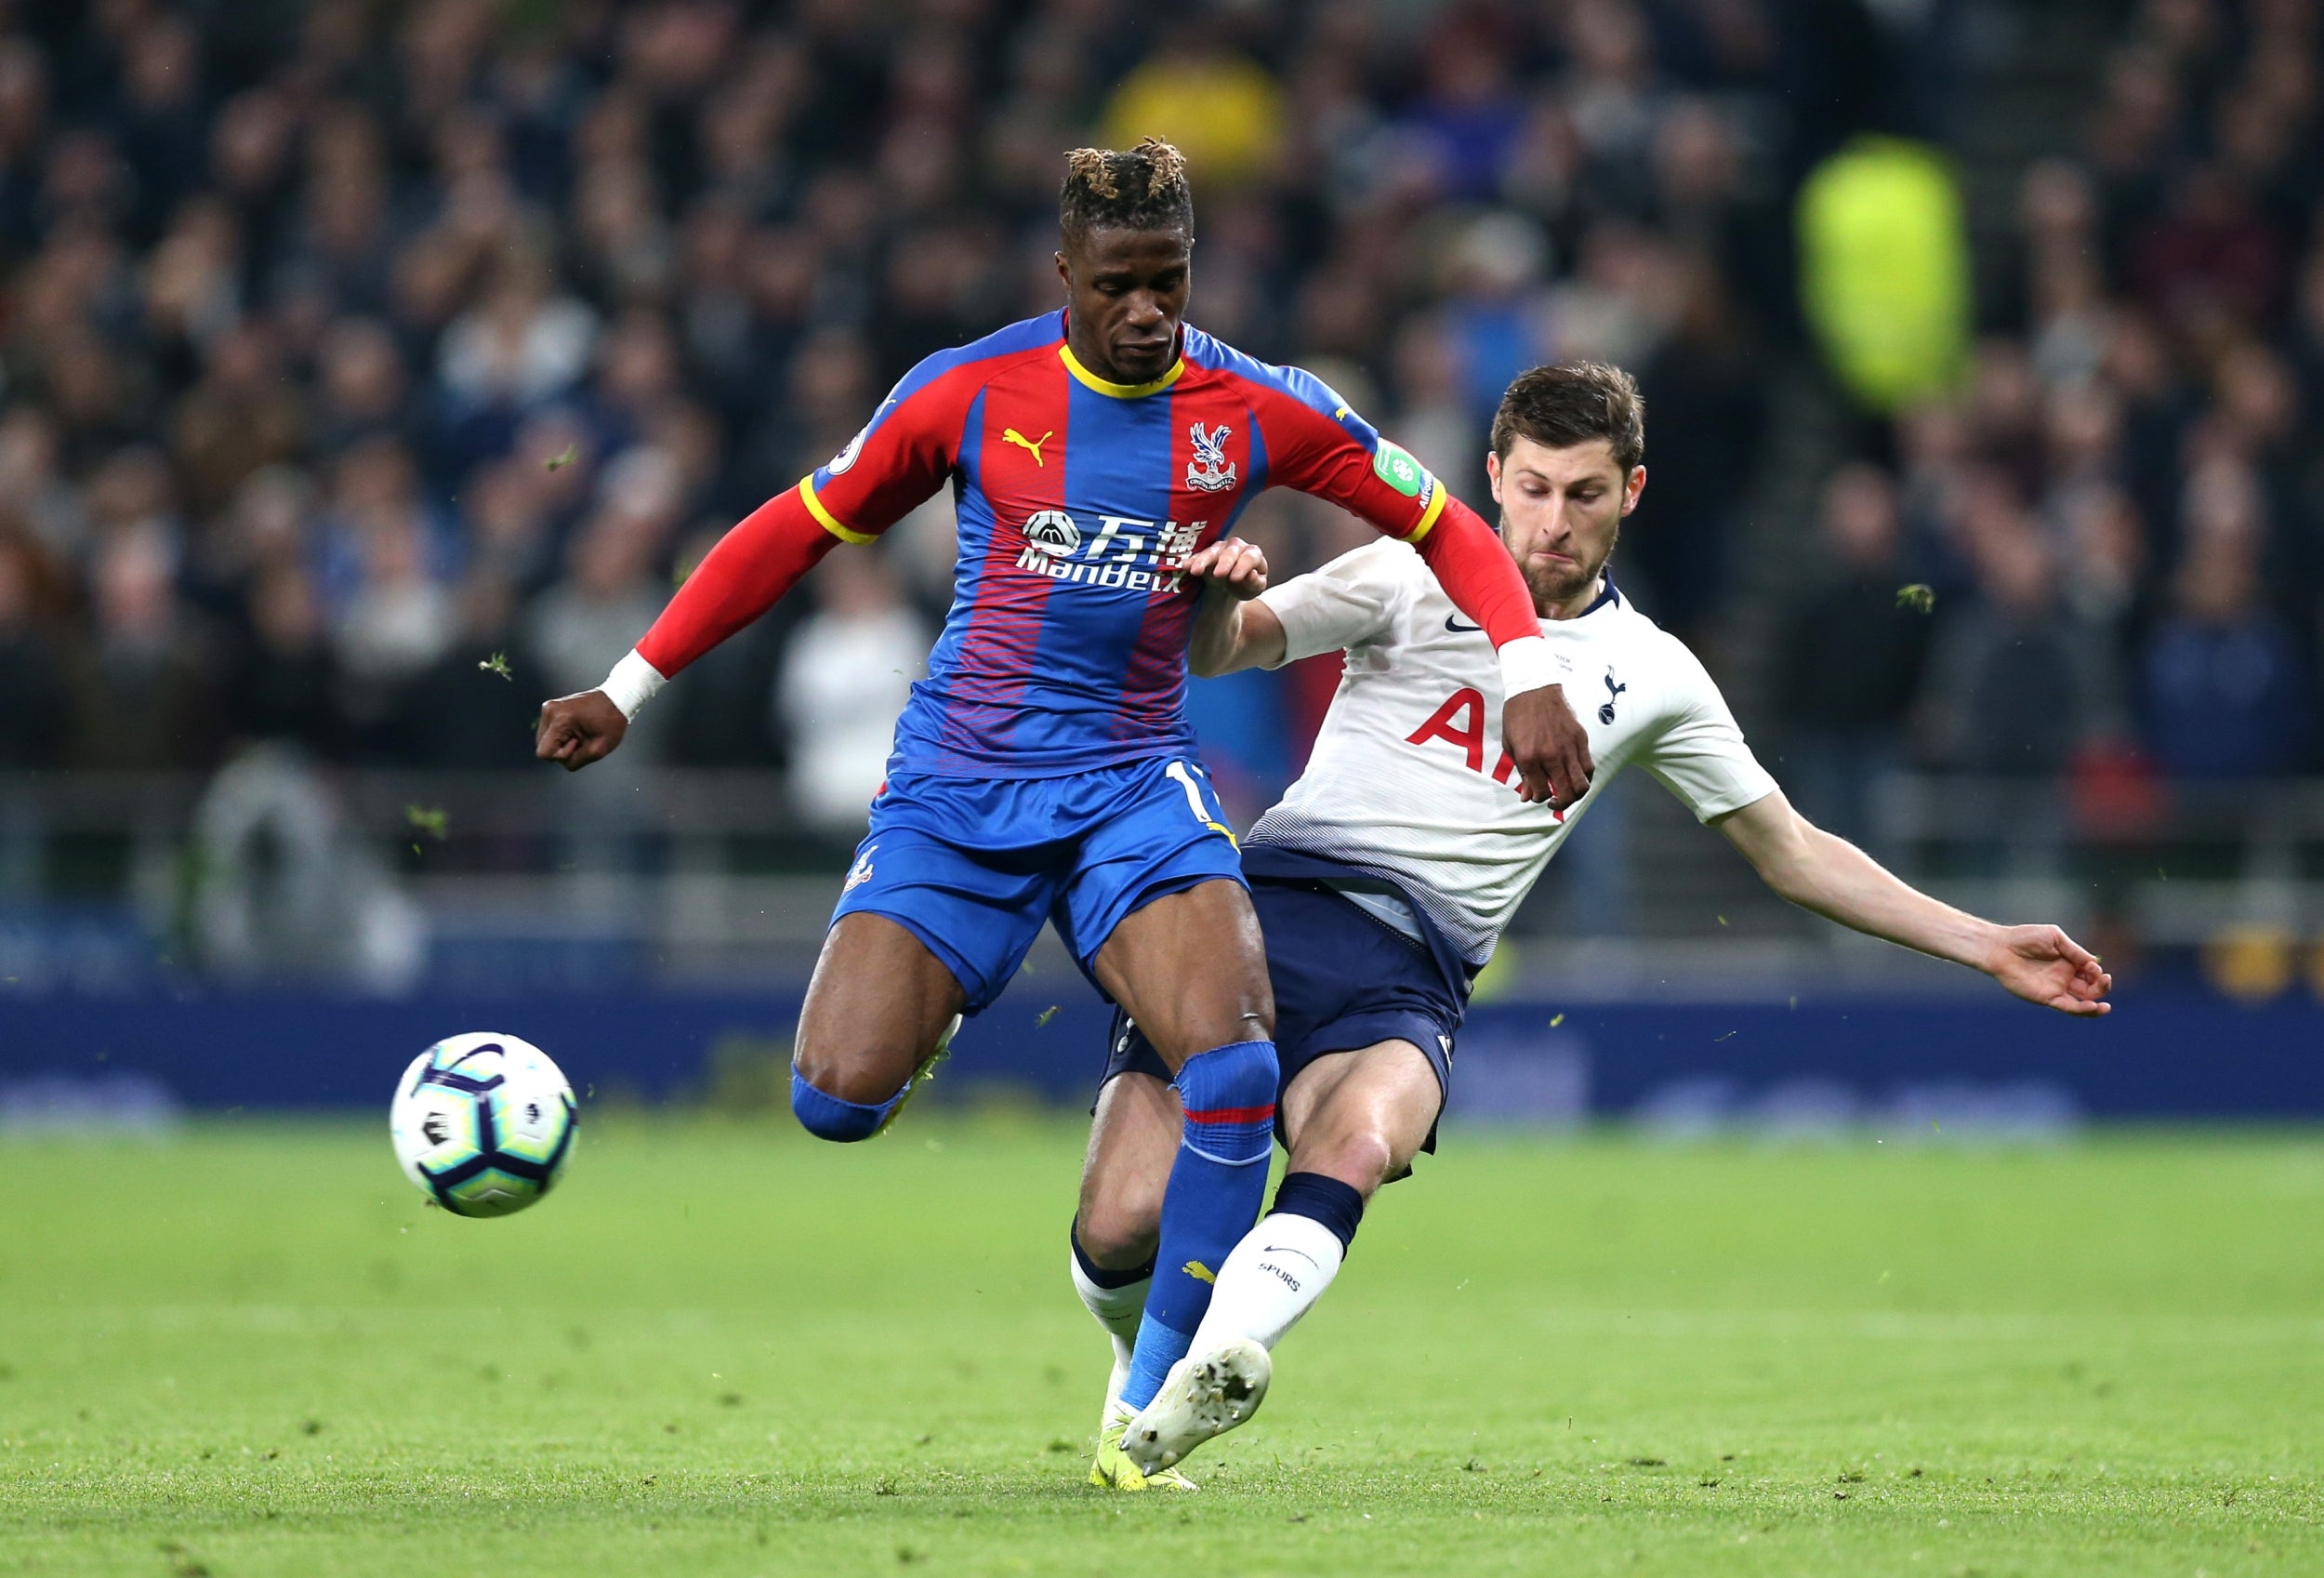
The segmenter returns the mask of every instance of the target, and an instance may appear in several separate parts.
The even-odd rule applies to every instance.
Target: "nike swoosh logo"
[[[1459,623],[1456,615],[1448,615],[1444,624],[1447,632],[1458,633],[1481,632],[1483,627]]]
[[[1317,1264],[1312,1256],[1300,1250],[1287,1246],[1271,1246],[1266,1247],[1261,1253],[1268,1254],[1287,1253],[1298,1255],[1301,1258],[1309,1260],[1311,1265]]]

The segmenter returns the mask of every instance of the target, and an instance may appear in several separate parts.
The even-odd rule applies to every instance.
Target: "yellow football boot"
[[[1141,1474],[1122,1450],[1122,1438],[1133,1412],[1124,1405],[1116,1404],[1110,1409],[1098,1440],[1097,1451],[1089,1478],[1093,1486],[1125,1492],[1141,1492],[1154,1486],[1184,1491],[1197,1490],[1198,1486],[1175,1468],[1163,1469],[1152,1475]]]

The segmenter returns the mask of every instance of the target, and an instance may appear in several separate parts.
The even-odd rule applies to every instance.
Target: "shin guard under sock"
[[[1278,1079],[1277,1053],[1271,1040],[1232,1043],[1189,1057],[1173,1081],[1185,1109],[1184,1128],[1164,1201],[1156,1266],[1121,1400],[1140,1410],[1152,1400],[1170,1369],[1185,1353],[1208,1306],[1219,1267],[1255,1221],[1264,1194]]]

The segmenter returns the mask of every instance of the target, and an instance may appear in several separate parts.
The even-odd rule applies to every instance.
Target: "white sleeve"
[[[1773,777],[1755,759],[1717,687],[1693,653],[1673,639],[1669,645],[1674,656],[1666,720],[1662,728],[1636,760],[1703,823],[1753,803],[1778,788]]]
[[[1385,633],[1411,582],[1410,571],[1421,568],[1417,553],[1401,542],[1384,541],[1367,545],[1261,593],[1261,599],[1282,623],[1286,640],[1285,663],[1354,646]],[[1398,563],[1398,556],[1410,561],[1409,566]]]

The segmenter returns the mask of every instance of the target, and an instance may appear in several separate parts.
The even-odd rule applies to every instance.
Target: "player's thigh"
[[[1084,1251],[1108,1269],[1127,1269],[1151,1257],[1158,1239],[1162,1202],[1183,1128],[1182,1106],[1175,1091],[1156,1075],[1132,1070],[1111,1077],[1099,1093],[1080,1187],[1076,1229]]]
[[[878,913],[856,912],[840,915],[825,936],[802,1009],[794,1052],[795,1067],[812,1086],[839,1099],[875,1105],[893,1095],[931,1054],[944,1028],[964,1005],[963,989],[950,968],[905,926]]]
[[[834,923],[855,914],[878,915],[905,929],[952,974],[970,1014],[990,1006],[1013,978],[1058,898],[1063,873],[1058,861],[1044,853],[1038,829],[1052,812],[1049,784],[893,776],[873,802],[866,835],[859,845],[834,912]]]
[[[1343,1181],[1368,1197],[1381,1183],[1403,1174],[1426,1142],[1443,1105],[1443,1088],[1428,1057],[1409,1041],[1389,1040],[1354,1051],[1318,1056],[1291,1080],[1282,1097],[1282,1120],[1291,1171],[1318,1173]]]
[[[1172,1072],[1190,1055],[1221,1044],[1269,1036],[1273,1018],[1262,942],[1243,881],[1239,853],[1206,772],[1193,760],[1164,757],[1142,760],[1089,779],[1075,866],[1051,918],[1087,972],[1131,1014]]]
[[[1129,1012],[1173,1073],[1190,1056],[1219,1046],[1273,1036],[1274,1001],[1267,973],[1263,938],[1247,890],[1236,881],[1216,879],[1154,899],[1121,919],[1098,952],[1091,968],[1102,988]]]

